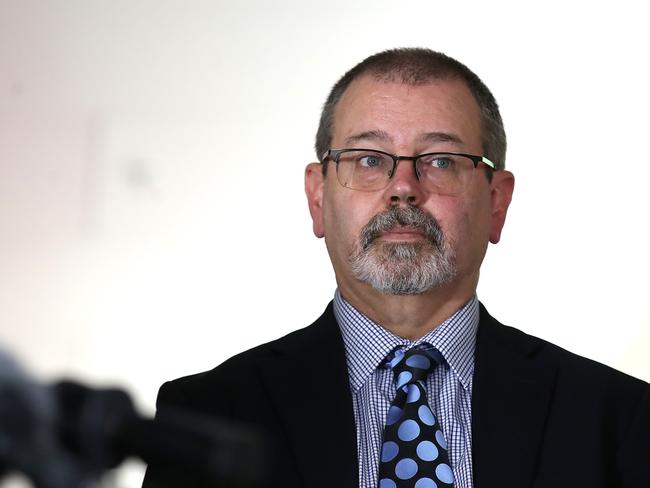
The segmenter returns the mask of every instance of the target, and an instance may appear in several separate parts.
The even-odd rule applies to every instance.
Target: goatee
[[[415,206],[401,207],[394,206],[373,217],[362,229],[358,249],[350,259],[354,276],[381,292],[394,295],[421,294],[433,288],[442,286],[451,282],[456,274],[455,254],[448,244],[436,219]],[[383,234],[398,226],[407,226],[422,232],[424,239],[414,242],[385,242],[378,238]]]

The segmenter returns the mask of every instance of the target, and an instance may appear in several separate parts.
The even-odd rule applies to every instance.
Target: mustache
[[[444,241],[444,236],[441,227],[436,219],[419,208],[414,206],[402,207],[389,207],[387,210],[376,215],[364,226],[361,232],[361,246],[364,251],[383,233],[390,230],[398,225],[409,226],[419,230],[423,233],[426,239],[438,250],[442,250]]]

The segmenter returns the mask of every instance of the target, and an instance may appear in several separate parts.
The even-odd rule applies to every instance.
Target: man
[[[489,242],[498,243],[514,187],[514,176],[504,169],[506,141],[498,106],[488,88],[464,65],[442,54],[423,49],[400,49],[375,54],[352,69],[335,85],[323,109],[315,147],[320,161],[307,166],[305,185],[315,236],[324,237],[339,285],[333,302],[313,325],[232,358],[211,371],[162,385],[158,401],[159,413],[175,405],[205,414],[249,422],[263,428],[272,440],[273,463],[267,485],[289,487],[502,487],[650,487],[650,389],[649,385],[498,323],[476,299],[479,270]],[[167,486],[162,471],[150,468],[144,486]]]

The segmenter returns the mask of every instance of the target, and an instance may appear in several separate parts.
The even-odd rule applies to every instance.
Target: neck
[[[418,339],[434,329],[441,324],[470,300],[474,296],[478,280],[478,274],[452,286],[436,288],[422,294],[414,295],[388,295],[380,292],[366,284],[357,282],[352,286],[337,279],[340,293],[351,305],[375,322],[399,337],[411,340]]]

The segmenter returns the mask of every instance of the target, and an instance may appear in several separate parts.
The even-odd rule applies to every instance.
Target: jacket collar
[[[311,326],[288,336],[273,345],[274,356],[262,363],[260,373],[293,448],[296,461],[306,486],[322,488],[334,486],[358,487],[358,471],[356,431],[343,341],[330,303],[321,317]],[[500,324],[481,306],[477,338],[472,403],[472,420],[474,488],[519,488],[530,486],[534,479],[539,448],[556,378],[556,369],[534,360],[545,342]]]
[[[535,359],[545,343],[514,329],[502,325],[489,315],[486,309],[481,305],[476,349],[474,387],[472,402],[472,424],[474,479],[474,488],[488,488],[496,486],[503,488],[521,488],[531,486],[535,476],[538,456],[556,377],[556,369]]]
[[[358,472],[356,430],[343,343],[330,303],[321,317],[311,326],[288,336],[274,345],[274,357],[263,364],[260,372],[288,437],[300,472],[306,486],[328,488],[333,486],[350,487],[358,486]]]

